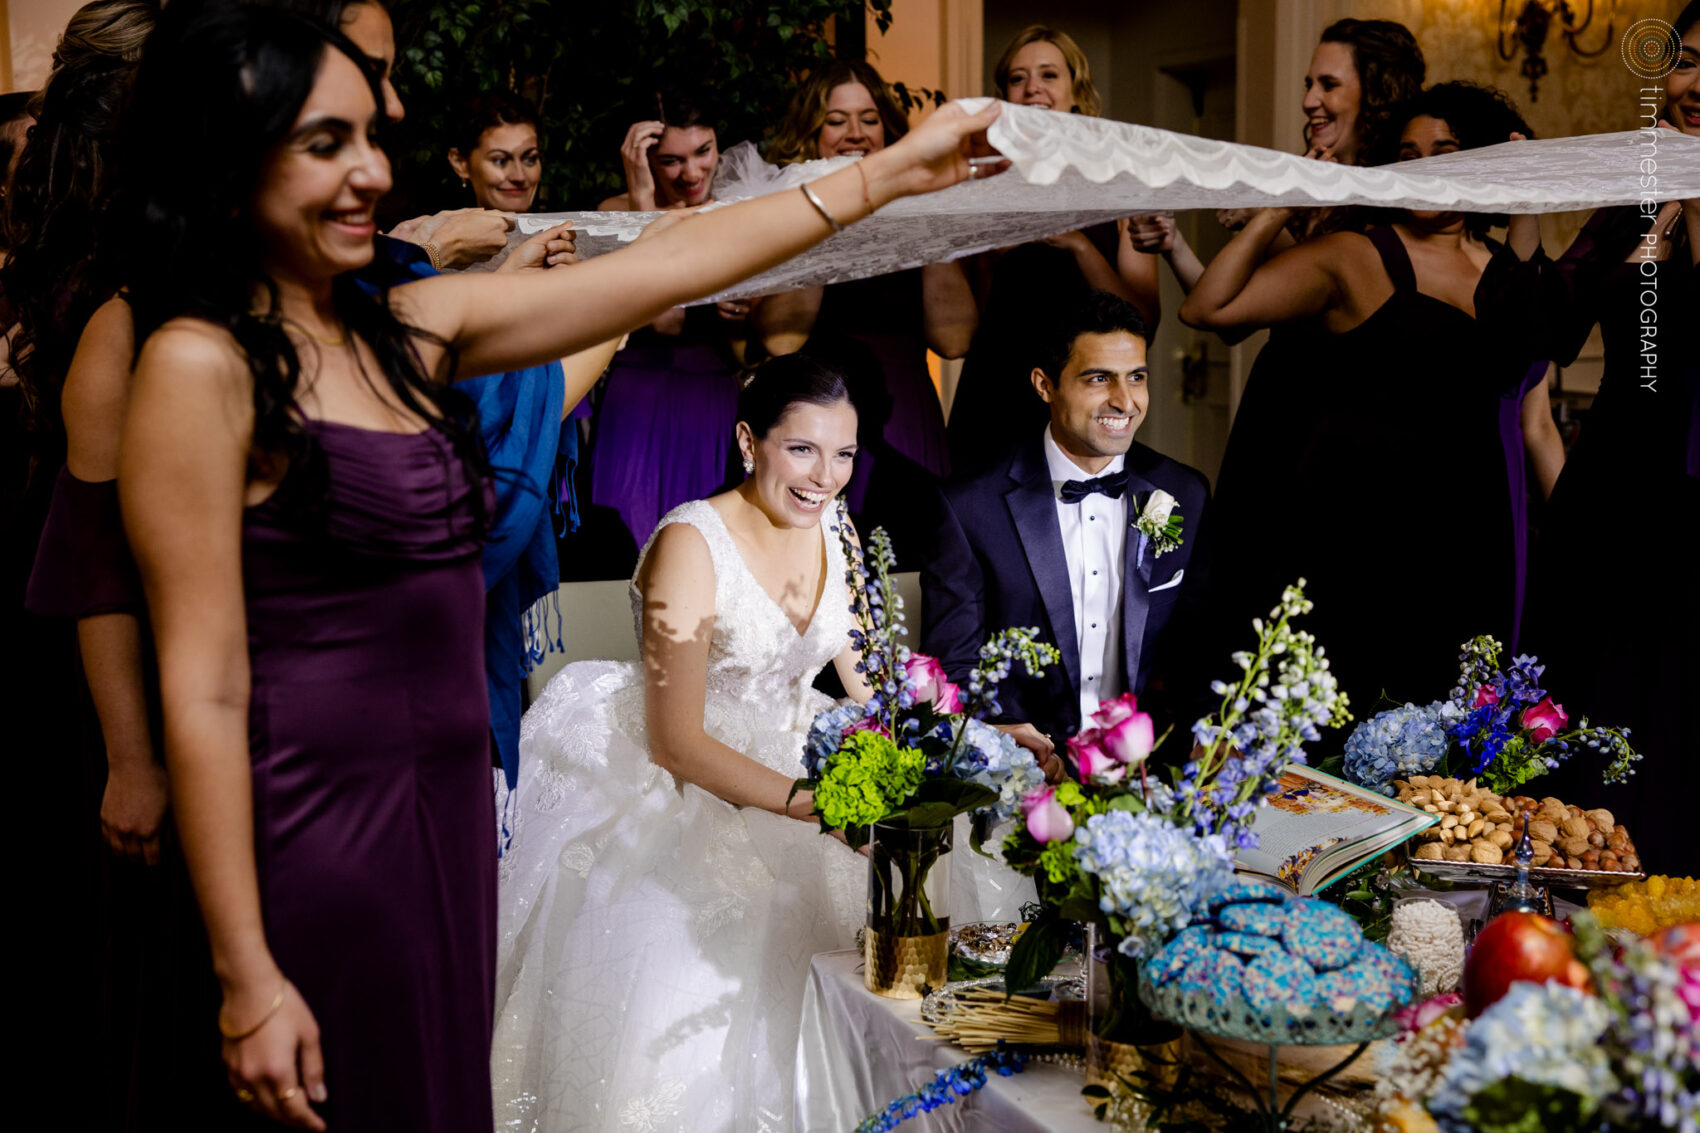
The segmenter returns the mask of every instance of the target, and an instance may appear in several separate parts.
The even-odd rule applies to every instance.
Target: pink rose
[[[1414,1003],[1396,1012],[1394,1018],[1404,1032],[1420,1031],[1447,1013],[1462,1005],[1462,996],[1455,992],[1439,994],[1419,1003]]]
[[[930,703],[935,711],[941,714],[953,714],[963,711],[959,687],[949,681],[942,666],[935,658],[919,653],[911,653],[905,664],[905,676],[917,704]]]
[[[1104,783],[1117,783],[1126,773],[1127,767],[1117,760],[1103,747],[1101,734],[1095,729],[1089,727],[1067,741],[1067,749],[1076,766],[1081,781],[1086,782],[1095,779]]]
[[[885,729],[876,718],[865,715],[843,729],[842,735],[847,736],[856,732],[871,731],[885,734]]]
[[[1120,763],[1129,767],[1138,767],[1150,754],[1155,744],[1154,725],[1150,715],[1140,712],[1133,712],[1112,727],[1105,729],[1102,733],[1101,744],[1108,753]]]
[[[1522,727],[1528,730],[1530,741],[1537,744],[1543,743],[1563,729],[1568,722],[1568,718],[1561,706],[1554,703],[1549,695],[1535,705],[1525,710],[1521,718]]]
[[[1054,789],[1048,786],[1029,791],[1023,798],[1021,804],[1028,832],[1038,842],[1043,844],[1066,839],[1073,833],[1073,822],[1067,810],[1056,800]]]
[[[1117,698],[1101,703],[1097,711],[1093,714],[1091,723],[1097,728],[1107,730],[1137,712],[1137,697],[1132,693],[1125,693]]]
[[[949,681],[942,681],[939,686],[939,691],[933,702],[934,711],[942,715],[953,715],[962,713],[964,709],[959,686]]]
[[[1500,699],[1500,695],[1492,685],[1485,684],[1478,687],[1472,708],[1476,708],[1497,704]]]

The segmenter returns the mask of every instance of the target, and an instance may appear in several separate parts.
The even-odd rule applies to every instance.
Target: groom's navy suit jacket
[[[1062,660],[1035,681],[1018,665],[999,689],[1000,722],[1028,722],[1053,739],[1060,755],[1066,739],[1079,729],[1080,651],[1074,618],[1074,606],[1051,478],[1040,435],[984,472],[945,484],[938,532],[923,567],[922,651],[939,659],[952,680],[964,686],[988,634],[1009,627],[1038,627],[1041,640],[1057,646]],[[1166,662],[1165,631],[1175,616],[1208,501],[1208,480],[1199,472],[1135,442],[1126,456],[1128,530],[1123,562],[1122,688],[1139,694]],[[1158,558],[1132,524],[1156,488],[1172,494],[1183,522],[1182,545]],[[1201,601],[1202,586],[1186,586],[1188,604]]]

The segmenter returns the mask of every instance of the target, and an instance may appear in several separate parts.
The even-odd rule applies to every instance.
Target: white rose
[[[1173,496],[1162,490],[1154,490],[1143,510],[1143,517],[1153,521],[1159,530],[1167,525],[1177,502]]]

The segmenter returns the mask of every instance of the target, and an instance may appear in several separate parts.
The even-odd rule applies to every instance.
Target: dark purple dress
[[[1543,358],[1531,365],[1522,384],[1502,397],[1500,407],[1500,436],[1505,455],[1513,526],[1515,577],[1515,616],[1509,645],[1513,653],[1517,651],[1526,593],[1529,525],[1529,484],[1526,446],[1521,423],[1522,403],[1528,393],[1544,382],[1550,363]]]
[[[678,336],[662,335],[648,328],[636,330],[612,362],[593,428],[591,463],[591,504],[616,510],[637,547],[644,544],[662,515],[684,502],[716,494],[727,481],[735,431],[739,365],[726,344],[724,325],[713,305],[687,308],[684,331]]]
[[[276,494],[245,513],[243,555],[251,673],[250,737],[257,868],[268,943],[284,974],[298,986],[322,1029],[329,1102],[322,1109],[331,1130],[462,1133],[493,1128],[490,1076],[497,846],[483,649],[484,590],[477,485],[440,432],[398,434],[313,422],[329,475],[325,498],[315,514],[286,514]]]
[[[939,478],[949,473],[949,456],[942,405],[927,365],[922,269],[917,269],[826,286],[814,329],[817,335],[847,337],[868,346],[884,375],[885,403],[877,411],[884,417],[883,436],[887,446]]]
[[[1032,387],[1031,374],[1067,316],[1091,291],[1071,252],[1036,241],[998,253],[976,334],[966,357],[950,413],[948,433],[952,471],[966,475],[995,463],[1032,439],[1049,421],[1049,409]],[[1119,254],[1119,229],[1113,221],[1086,228],[1084,233],[1113,269]]]
[[[1568,366],[1597,322],[1605,346],[1601,384],[1552,494],[1530,567],[1530,598],[1523,644],[1548,664],[1544,682],[1573,719],[1585,715],[1594,724],[1631,728],[1630,742],[1645,757],[1628,783],[1607,788],[1600,783],[1601,758],[1585,749],[1540,783],[1544,792],[1584,806],[1603,806],[1627,827],[1648,873],[1689,874],[1700,868],[1700,845],[1685,831],[1686,802],[1700,786],[1700,738],[1694,708],[1700,684],[1700,589],[1695,586],[1693,535],[1700,519],[1700,342],[1695,313],[1700,307],[1700,276],[1691,261],[1680,223],[1671,257],[1649,269],[1628,260],[1650,226],[1637,209],[1625,207],[1598,210],[1563,256],[1543,272],[1542,302],[1555,360]]]
[[[1459,645],[1482,633],[1507,641],[1515,613],[1514,543],[1505,456],[1499,432],[1501,398],[1524,381],[1531,363],[1534,334],[1514,334],[1418,290],[1407,253],[1392,228],[1368,231],[1395,290],[1362,324],[1333,336],[1310,324],[1277,329],[1254,369],[1224,459],[1211,526],[1211,652],[1218,660],[1243,644],[1249,621],[1276,605],[1282,587],[1303,576],[1315,607],[1302,624],[1325,649],[1359,719],[1373,715],[1383,692],[1401,703],[1440,696],[1456,677]],[[1513,256],[1498,248],[1477,287],[1477,299],[1515,289],[1505,278],[1524,271]]]
[[[94,950],[76,991],[98,997],[98,1005],[87,1012],[79,1041],[88,1047],[86,1109],[94,1128],[140,1132],[198,1127],[222,1128],[243,1115],[227,1086],[215,1021],[220,997],[203,926],[169,812],[160,834],[160,861],[152,866],[118,856],[103,844],[98,818],[107,778],[107,755],[101,728],[80,673],[62,678],[76,689],[78,710],[59,718],[54,747],[75,749],[78,785],[69,833],[57,831],[54,838],[73,845],[90,867],[86,885],[72,886],[87,924],[71,933],[76,945]],[[85,482],[63,467],[58,474],[25,598],[30,611],[69,623],[110,613],[132,615],[142,623],[145,685],[156,758],[163,758],[157,690],[140,581],[122,528],[116,481]]]

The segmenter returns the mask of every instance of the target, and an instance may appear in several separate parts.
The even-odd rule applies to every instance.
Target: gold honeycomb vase
[[[866,928],[864,936],[864,985],[876,994],[897,999],[920,999],[926,990],[946,983],[949,950],[948,861],[953,831],[950,825],[913,828],[905,825],[874,824],[869,841],[869,880]]]
[[[949,931],[923,936],[896,936],[882,933],[870,927],[864,932],[865,987],[876,994],[895,999],[921,999],[928,989],[940,987],[946,982],[948,967]]]

